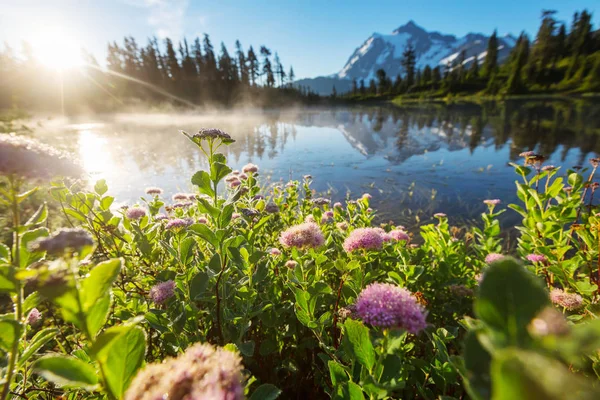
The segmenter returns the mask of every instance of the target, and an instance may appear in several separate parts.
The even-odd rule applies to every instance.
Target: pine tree
[[[377,69],[376,74],[378,82],[378,90],[379,94],[383,94],[386,90],[387,80],[386,72],[382,69]]]
[[[335,85],[333,85],[331,95],[332,98],[336,98],[337,96],[337,91]]]
[[[437,85],[442,79],[440,66],[436,66],[432,71],[432,83],[435,85]]]
[[[195,65],[199,75],[203,74],[204,65],[203,67],[204,59],[202,52],[202,48],[200,40],[197,36],[194,41],[194,43],[192,47],[192,51],[194,58]]]
[[[289,71],[288,76],[290,87],[292,86],[295,79],[295,74],[292,66],[290,66],[290,70]]]
[[[359,87],[359,91],[361,95],[365,95],[366,94],[366,90],[365,86],[364,79],[361,79],[360,82]]]
[[[532,56],[534,61],[539,63],[541,69],[544,71],[552,59],[555,49],[554,35],[556,27],[556,21],[554,17],[556,10],[542,10],[542,22],[537,34],[535,44],[532,50]]]
[[[424,86],[425,85],[429,85],[431,83],[432,79],[432,68],[428,65],[426,65],[423,71],[423,77],[422,77]]]
[[[168,75],[173,85],[177,86],[177,83],[181,81],[181,68],[179,64],[173,44],[170,38],[165,39],[166,55],[166,64]]]
[[[249,77],[248,66],[246,61],[246,57],[239,40],[236,40],[235,47],[236,45],[236,50],[237,62],[238,70],[240,74],[240,80],[243,85],[249,85]]]
[[[353,79],[352,84],[352,93],[355,97],[356,96],[358,92],[358,88],[357,81],[356,79]]]
[[[497,72],[498,54],[498,47],[497,32],[495,29],[492,35],[488,41],[487,51],[484,62],[483,69],[483,75],[488,78],[493,74]]]
[[[596,54],[595,58],[595,62],[592,68],[585,79],[583,84],[582,89],[589,91],[596,91],[600,92],[600,54]]]
[[[271,87],[275,84],[275,81],[272,67],[270,59],[271,51],[265,46],[261,46],[260,52],[263,57],[263,65],[262,74],[265,78],[266,86]]]
[[[472,61],[467,74],[467,79],[470,80],[477,80],[479,77],[479,62],[477,56],[478,55],[475,55],[473,61]]]
[[[251,83],[252,86],[256,86],[259,72],[259,65],[257,57],[254,51],[252,46],[249,47],[247,61],[248,59],[248,66],[249,76]]]
[[[457,68],[456,66],[457,72],[458,80],[462,82],[465,80],[466,76],[466,68],[465,64],[466,58],[466,50],[462,50],[459,55],[457,63]]]
[[[522,93],[525,89],[522,80],[522,71],[525,65],[527,64],[529,55],[529,41],[523,32],[519,39],[517,48],[516,49],[516,58],[514,62],[511,66],[511,70],[506,89],[507,93],[509,94]]]
[[[400,94],[402,89],[402,79],[400,74],[398,74],[393,84],[393,90],[395,94]]]
[[[377,87],[375,81],[376,80],[371,79],[369,83],[369,94],[374,95],[378,94],[377,93]]]
[[[405,72],[406,76],[406,85],[409,87],[414,84],[414,78],[416,59],[416,54],[414,48],[409,44],[406,48],[403,53],[401,64]]]
[[[282,64],[281,65],[280,59],[276,51],[274,59],[275,65],[275,72],[279,79],[279,84],[282,88],[283,87],[286,74]]]

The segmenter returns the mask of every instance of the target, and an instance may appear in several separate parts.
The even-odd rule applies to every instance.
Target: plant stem
[[[338,348],[337,331],[338,311],[339,301],[341,296],[341,292],[343,287],[344,280],[345,280],[344,276],[341,277],[338,289],[336,302],[334,307],[333,320],[332,332],[333,344],[336,349]]]
[[[16,269],[20,268],[20,237],[18,229],[20,226],[20,217],[18,205],[18,197],[19,186],[15,177],[11,176],[9,179],[12,204],[13,224],[13,245],[14,251],[13,264]],[[9,394],[14,372],[18,357],[19,340],[15,340],[10,351],[5,382],[0,399],[5,400]],[[16,285],[17,293],[15,297],[15,319],[18,323],[22,323],[23,312],[22,308],[23,294],[23,287],[17,280]]]

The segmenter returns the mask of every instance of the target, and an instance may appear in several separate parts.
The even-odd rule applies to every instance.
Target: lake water
[[[530,102],[491,103],[482,105],[418,105],[407,107],[378,106],[354,108],[302,109],[210,113],[206,114],[117,114],[74,117],[43,121],[33,134],[46,142],[57,143],[75,153],[81,160],[92,179],[107,179],[111,193],[122,203],[133,203],[142,195],[146,186],[160,186],[168,194],[191,190],[190,177],[197,170],[206,166],[203,156],[178,130],[194,132],[201,127],[218,127],[230,133],[237,141],[226,150],[229,164],[236,169],[249,162],[259,165],[263,179],[273,182],[310,174],[314,179],[313,188],[320,192],[327,192],[335,200],[343,200],[349,192],[354,197],[366,192],[373,194],[373,206],[379,210],[380,220],[390,220],[410,226],[430,218],[436,212],[445,212],[458,221],[474,218],[485,208],[481,201],[488,198],[500,198],[505,203],[516,201],[514,181],[517,177],[508,163],[518,161],[520,152],[532,149],[549,157],[548,163],[567,167],[587,163],[587,159],[600,153],[600,102],[537,101]]]

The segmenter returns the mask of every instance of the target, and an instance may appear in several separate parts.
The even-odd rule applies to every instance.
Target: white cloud
[[[126,0],[127,3],[143,9],[147,12],[147,23],[154,29],[157,36],[161,38],[169,37],[175,40],[183,36],[185,19],[189,4],[189,0]]]

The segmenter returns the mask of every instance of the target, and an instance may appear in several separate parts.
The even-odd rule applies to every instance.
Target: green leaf
[[[48,215],[48,211],[47,204],[44,202],[26,223],[25,225],[28,226],[40,224],[44,223],[46,220]]]
[[[480,286],[479,294],[474,304],[475,314],[495,332],[496,338],[504,344],[524,345],[529,339],[527,327],[530,322],[545,306],[549,305],[548,294],[538,278],[526,270],[513,259],[506,258],[491,265],[486,271]]]
[[[348,375],[343,367],[338,363],[332,360],[331,359],[328,363],[331,381],[334,388],[341,384],[349,381]]]
[[[357,384],[353,382],[348,382],[348,395],[349,400],[364,400],[364,395],[362,390],[360,386]]]
[[[253,356],[255,348],[255,342],[251,340],[243,343],[239,343],[237,346],[239,350],[244,356],[251,357]]]
[[[34,371],[41,375],[46,379],[60,386],[70,386],[88,389],[92,389],[98,382],[98,376],[93,366],[79,359],[70,356],[58,355],[48,355],[37,360],[33,365]]]
[[[24,233],[21,238],[20,254],[20,267],[22,268],[26,267],[32,263],[39,260],[44,256],[44,252],[34,252],[30,250],[30,244],[34,241],[40,238],[49,236],[49,231],[45,228],[37,228],[39,229],[30,230]]]
[[[14,343],[19,340],[21,333],[21,324],[14,320],[5,320],[0,320],[0,349],[5,350],[3,351],[8,352],[11,350]]]
[[[205,171],[198,171],[193,175],[191,179],[191,183],[195,185],[199,188],[200,193],[205,194],[210,196],[214,196],[214,191],[212,187],[212,183],[210,179],[210,175]]]
[[[465,377],[465,387],[471,398],[477,400],[490,398],[491,388],[490,368],[491,362],[491,356],[479,341],[474,331],[469,331],[464,342],[464,364],[465,368],[468,372]]]
[[[516,399],[531,400],[543,399],[548,400],[576,399],[581,400],[595,400],[600,398],[600,391],[592,381],[570,372],[567,367],[558,361],[535,352],[511,348],[506,350],[499,351],[496,355],[492,364],[492,375],[493,379],[492,396],[493,400],[512,400]]]
[[[107,295],[113,283],[118,276],[121,269],[121,259],[112,259],[98,264],[92,269],[87,277],[83,280],[82,284],[81,293],[83,305],[83,311],[85,312],[91,308],[96,302]]]
[[[191,281],[189,285],[190,298],[193,300],[198,300],[202,297],[208,286],[209,280],[208,274],[202,270],[194,276]]]
[[[232,172],[232,171],[225,163],[221,162],[214,162],[211,166],[210,179],[214,181],[218,182],[224,178],[226,176]]]
[[[85,316],[88,330],[90,334],[93,338],[105,324],[108,317],[110,311],[111,301],[111,296],[108,292],[105,296],[99,299],[85,312]]]
[[[192,224],[188,229],[199,236],[210,244],[214,247],[218,247],[219,242],[216,236],[212,230],[205,224]]]
[[[101,196],[105,194],[108,190],[108,186],[105,179],[101,179],[97,181],[94,187],[95,192],[99,195]]]
[[[375,363],[375,351],[370,339],[369,330],[362,322],[350,319],[348,319],[344,324],[344,328],[345,334],[344,339],[348,348],[359,362],[370,371],[373,367]]]
[[[16,292],[17,284],[15,277],[15,268],[9,265],[0,266],[0,293],[5,293]]]
[[[99,335],[91,350],[97,360],[103,364],[107,382],[108,388],[115,398],[121,398],[139,369],[144,359],[146,348],[146,344],[144,332],[140,327],[132,325],[118,326],[110,328]]]
[[[30,340],[28,345],[19,359],[17,365],[20,367],[27,361],[43,346],[55,337],[58,333],[58,329],[54,328],[45,328],[36,333],[36,335]]]
[[[4,261],[9,262],[10,260],[10,249],[9,247],[2,243],[0,243],[0,261]]]
[[[273,400],[277,399],[282,392],[275,386],[271,384],[263,384],[258,387],[252,394],[250,397],[250,400]]]

